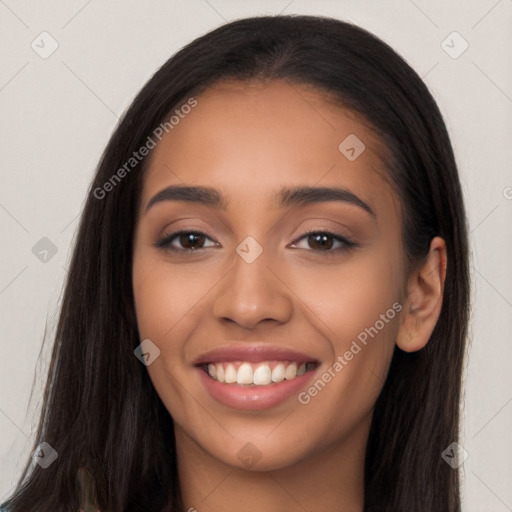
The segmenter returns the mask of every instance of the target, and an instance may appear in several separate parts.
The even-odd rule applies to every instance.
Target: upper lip
[[[266,343],[245,343],[239,343],[219,346],[204,353],[194,360],[193,364],[197,366],[209,363],[234,361],[261,362],[272,360],[292,361],[300,363],[312,362],[317,363],[317,359],[304,353],[282,346],[270,345]]]

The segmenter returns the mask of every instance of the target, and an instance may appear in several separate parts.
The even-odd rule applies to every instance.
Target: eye
[[[179,253],[191,253],[220,245],[210,238],[204,233],[199,231],[185,230],[181,230],[168,234],[164,234],[154,245],[158,248],[164,248]],[[348,251],[361,245],[345,237],[326,231],[309,231],[296,241],[289,245],[291,247],[303,249],[308,249],[308,247],[301,246],[296,243],[305,240],[305,244],[316,252],[324,253],[324,255],[333,255]],[[207,247],[205,244],[206,239],[214,242]],[[332,247],[337,243],[338,247]]]
[[[172,233],[163,235],[155,244],[156,247],[161,248],[165,248],[173,251],[185,253],[191,253],[199,250],[200,249],[212,247],[218,245],[215,241],[211,246],[204,246],[205,240],[212,240],[205,234],[198,231],[192,231],[182,230]],[[174,242],[181,244],[181,248],[176,246]]]
[[[316,252],[322,252],[330,255],[348,251],[353,248],[361,246],[360,245],[346,237],[326,231],[309,231],[302,236],[298,241],[305,240],[305,243]],[[305,249],[309,248],[297,245],[297,242],[292,242],[294,243],[290,246]],[[334,244],[338,242],[338,247],[333,248]]]

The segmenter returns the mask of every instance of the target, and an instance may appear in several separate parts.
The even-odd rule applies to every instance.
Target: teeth
[[[271,383],[272,379],[271,380],[272,373],[268,364],[264,364],[259,366],[254,372],[253,383],[256,385],[267,385]]]
[[[272,377],[272,381],[276,383],[281,381],[284,380],[285,375],[285,371],[284,364],[280,363],[273,369],[271,377]]]
[[[252,384],[253,382],[253,372],[252,368],[249,363],[245,363],[240,366],[240,367],[237,373],[236,383],[240,384]]]
[[[296,363],[292,363],[286,368],[285,373],[285,378],[286,380],[290,380],[296,377],[297,373],[297,365]]]
[[[216,370],[216,376],[212,377],[215,378],[220,382],[224,382],[225,380],[225,374],[223,365],[219,363],[218,362],[215,366]]]
[[[208,364],[206,369],[210,377],[222,383],[244,385],[267,385],[280,382],[284,380],[291,380],[316,367],[314,363],[302,363],[298,365],[296,362],[277,362],[269,363],[268,361],[258,364],[246,362]]]
[[[225,383],[233,383],[237,381],[237,373],[233,364],[228,364],[225,369],[224,380]]]

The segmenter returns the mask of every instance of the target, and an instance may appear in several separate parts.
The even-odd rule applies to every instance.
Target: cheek
[[[393,252],[374,251],[370,252],[355,252],[345,261],[339,264],[310,267],[307,272],[298,268],[294,270],[295,278],[291,274],[289,278],[294,284],[294,292],[316,315],[323,325],[322,331],[338,354],[348,349],[352,340],[356,339],[358,335],[378,322],[378,329],[384,337],[393,334],[397,327],[398,316],[396,310],[392,308],[393,304],[400,300],[401,279],[400,260],[395,258]],[[381,319],[381,314],[385,316],[384,320]]]
[[[159,348],[161,354],[146,368],[157,393],[174,419],[179,423],[186,423],[190,395],[180,383],[185,381],[186,371],[185,351],[187,342],[197,325],[197,317],[202,304],[201,299],[209,288],[208,283],[204,284],[205,275],[186,269],[184,265],[173,265],[142,250],[135,254],[132,274],[135,308],[140,340],[149,339]],[[201,279],[204,285],[199,286]]]
[[[172,334],[178,324],[192,317],[209,287],[209,282],[213,277],[208,277],[208,272],[199,273],[184,265],[172,265],[162,259],[143,255],[135,259],[133,269],[133,285],[134,297],[137,319],[140,336],[163,341],[172,338]]]
[[[185,273],[176,270],[141,250],[135,255],[132,275],[133,281],[133,290],[137,324],[140,340],[149,339],[157,346],[160,352],[158,358],[146,368],[158,393],[163,400],[170,403],[180,401],[174,392],[173,377],[180,379],[179,369],[184,363],[182,347],[183,342],[180,338],[180,332],[187,320],[186,312],[190,309],[189,303],[194,295],[193,288],[186,283]]]
[[[206,262],[200,262],[193,265],[170,263],[166,258],[142,247],[134,256],[132,280],[137,323],[140,340],[149,339],[160,349],[159,357],[147,369],[158,393],[172,414],[185,410],[183,406],[189,394],[178,384],[188,377],[190,362],[190,340],[194,339],[203,326],[203,321],[208,318],[209,304],[216,284],[222,279],[223,273]]]
[[[303,394],[300,401],[314,418],[322,415],[333,432],[348,431],[371,411],[383,387],[393,352],[399,323],[401,278],[400,260],[392,250],[386,253],[381,251],[353,257],[346,264],[309,272],[308,279],[297,279],[297,295],[304,298],[304,302],[316,312],[317,326],[327,339],[331,354],[329,360],[323,364],[317,379]]]

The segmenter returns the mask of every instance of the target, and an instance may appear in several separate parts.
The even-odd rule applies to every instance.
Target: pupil
[[[313,245],[318,242],[319,246],[319,247],[324,248],[330,249],[332,246],[332,241],[331,239],[329,244],[327,240],[331,238],[330,235],[326,234],[312,234],[314,235],[310,235],[310,239],[314,239]]]
[[[186,234],[182,234],[181,236],[181,240],[180,241],[184,247],[194,249],[197,247],[189,247],[189,243],[190,244],[194,245],[194,239],[197,238],[203,238],[199,235],[194,233],[190,233]]]

